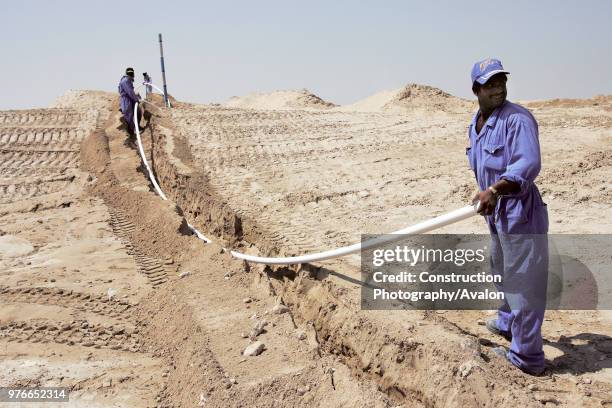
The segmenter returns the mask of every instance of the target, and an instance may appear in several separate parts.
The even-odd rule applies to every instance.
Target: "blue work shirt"
[[[541,161],[537,121],[525,107],[506,101],[493,112],[483,126],[479,134],[475,130],[480,111],[475,114],[468,130],[470,145],[466,150],[470,166],[474,173],[481,192],[500,180],[504,179],[517,183],[521,189],[517,192],[499,197],[494,214],[486,217],[490,227],[497,232],[517,234],[543,234],[548,232],[548,218],[546,206],[534,182],[541,169]]]
[[[118,88],[120,96],[120,109],[124,114],[128,112],[133,111],[135,103],[139,101],[140,97],[134,93],[134,88],[133,83],[133,79],[125,74],[121,79]]]

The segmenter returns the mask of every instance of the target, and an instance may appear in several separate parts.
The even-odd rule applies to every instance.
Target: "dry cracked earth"
[[[395,94],[379,96],[351,106],[337,107],[305,92],[234,99],[226,105],[196,105],[174,101],[172,110],[163,109],[157,97],[147,107],[143,137],[145,152],[169,201],[157,197],[119,119],[117,96],[99,91],[70,91],[47,109],[0,112],[0,386],[68,386],[71,401],[53,406],[88,407],[204,407],[252,406],[401,407],[612,406],[612,314],[608,311],[548,311],[543,329],[548,369],[544,377],[530,377],[496,359],[491,348],[508,343],[488,333],[482,324],[491,311],[360,311],[359,256],[297,267],[264,267],[232,259],[226,248],[269,256],[315,252],[357,242],[361,234],[392,231],[466,205],[476,188],[465,159],[466,129],[474,105],[429,87],[411,86]],[[557,100],[526,103],[539,121],[544,166],[538,182],[551,213],[551,233],[609,233],[612,229],[612,99],[600,97],[587,100]],[[483,221],[477,217],[443,228],[442,233],[486,233]],[[214,241],[206,246],[185,226],[188,221]],[[243,353],[248,347],[257,349],[251,357]]]

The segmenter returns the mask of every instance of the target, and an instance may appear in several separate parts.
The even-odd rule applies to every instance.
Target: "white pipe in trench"
[[[272,265],[291,264],[299,264],[320,261],[343,256],[354,253],[373,247],[397,241],[403,239],[403,235],[425,233],[468,218],[477,214],[479,203],[475,205],[469,205],[434,218],[362,243],[358,243],[348,246],[313,254],[290,257],[262,257],[250,255],[234,251],[230,252],[233,257],[255,263]],[[134,109],[134,121],[139,151],[144,164],[148,172],[151,181],[157,193],[162,199],[167,200],[165,195],[159,186],[147,162],[142,145],[137,117],[138,109],[138,103],[136,103]],[[208,243],[213,242],[188,223],[187,223],[188,227],[195,233],[197,237]],[[157,90],[160,89],[152,84]]]
[[[468,218],[477,214],[478,204],[464,207],[423,222],[417,224],[382,236],[378,238],[371,239],[363,243],[358,243],[348,246],[313,254],[299,256],[275,258],[254,256],[241,253],[235,251],[231,251],[232,256],[251,262],[273,265],[286,264],[299,264],[325,260],[342,256],[358,252],[373,247],[401,240],[407,234],[416,234],[428,232],[433,230]]]
[[[144,84],[139,85],[136,89],[137,90],[143,87],[144,86],[148,85],[152,87],[157,90],[157,91],[163,95],[164,94],[162,90],[159,87],[152,83],[146,82],[142,83]],[[167,107],[170,108],[171,108],[170,100],[168,99],[167,103]]]

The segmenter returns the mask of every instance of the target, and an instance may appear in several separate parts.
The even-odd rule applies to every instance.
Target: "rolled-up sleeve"
[[[506,145],[509,157],[505,172],[499,177],[516,183],[520,186],[520,190],[515,193],[509,195],[521,195],[525,193],[536,178],[540,171],[541,167],[541,159],[537,123],[533,119],[526,115],[514,115],[508,122],[508,129]]]

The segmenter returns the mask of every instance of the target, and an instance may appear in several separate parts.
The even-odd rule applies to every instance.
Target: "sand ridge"
[[[474,110],[476,106],[473,102],[454,96],[438,88],[419,84],[410,83],[397,89],[382,91],[374,94],[351,104],[341,106],[335,109],[342,111],[373,112],[382,112],[405,113],[417,111],[421,114],[428,112],[432,114],[443,112],[460,114],[470,110]]]
[[[282,90],[265,93],[252,93],[245,96],[234,96],[222,105],[224,106],[238,108],[261,109],[279,110],[286,109],[329,109],[337,105],[326,101],[315,95],[306,89],[300,90]]]

